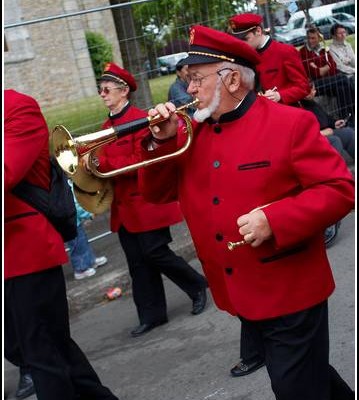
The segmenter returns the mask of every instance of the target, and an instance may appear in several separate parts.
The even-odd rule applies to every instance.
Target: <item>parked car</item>
[[[288,27],[289,26],[275,26],[274,28],[274,32],[271,37],[279,42],[280,42],[288,44],[295,46],[300,46],[304,44],[306,37],[306,32],[305,28],[292,29],[291,31]]]
[[[272,34],[272,38],[280,42],[290,44],[296,46],[300,46],[304,44],[306,39],[306,34],[305,19],[301,17],[291,21],[285,26],[275,26],[273,36]],[[344,20],[346,13],[339,13],[341,20],[336,19],[332,16],[328,16],[320,18],[311,18],[310,24],[318,27],[326,40],[331,38],[330,31],[331,27],[335,24],[338,23],[344,26],[349,34],[355,33],[355,17],[354,21]],[[349,16],[348,18],[349,20],[350,14],[346,14]]]
[[[177,53],[169,55],[162,56],[157,58],[157,63],[158,61],[159,68],[161,75],[165,75],[176,72],[176,64],[182,59],[188,56],[188,52],[179,52],[181,53]]]
[[[160,70],[158,64],[154,69],[151,65],[150,60],[146,60],[144,64],[144,69],[146,72],[147,77],[148,79],[152,79],[161,75]]]
[[[353,22],[355,25],[355,17],[353,15],[346,13],[342,12],[344,13],[333,13],[333,17],[337,20],[341,21],[342,22]]]
[[[327,16],[327,17],[315,19],[312,20],[312,24],[319,28],[324,37],[324,39],[330,39],[331,37],[330,31],[332,26],[337,23],[343,25],[346,29],[349,35],[355,33],[355,22],[343,21],[338,20],[335,18],[331,16]]]

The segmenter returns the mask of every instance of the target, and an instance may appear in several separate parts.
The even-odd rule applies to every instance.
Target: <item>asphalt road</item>
[[[238,361],[239,352],[240,322],[235,318],[218,310],[210,299],[207,309],[203,314],[196,316],[190,315],[191,301],[172,282],[165,280],[168,304],[169,323],[159,327],[139,338],[131,338],[128,333],[138,322],[134,305],[130,295],[122,297],[111,302],[94,305],[90,310],[74,314],[71,319],[72,335],[87,355],[102,381],[107,386],[122,400],[274,400],[266,370],[263,368],[252,374],[241,378],[232,378],[229,373],[230,368]],[[355,275],[355,216],[354,211],[343,220],[338,239],[328,251],[337,285],[336,290],[329,300],[331,347],[331,362],[352,388],[355,383]],[[5,361],[4,384],[10,399],[14,398],[18,376],[17,369]],[[192,258],[191,263],[196,269],[200,270],[198,259]],[[35,400],[37,396],[31,396],[29,400]]]

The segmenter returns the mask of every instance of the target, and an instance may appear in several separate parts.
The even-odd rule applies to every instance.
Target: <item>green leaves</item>
[[[85,34],[88,47],[92,64],[94,71],[96,79],[97,79],[101,76],[105,63],[113,61],[113,55],[112,44],[106,40],[104,36],[100,33],[88,31]]]

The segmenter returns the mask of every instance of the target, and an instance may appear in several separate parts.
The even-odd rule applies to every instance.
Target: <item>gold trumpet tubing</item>
[[[51,133],[53,149],[55,156],[60,166],[68,175],[73,176],[76,172],[79,162],[79,158],[86,154],[91,153],[89,158],[91,161],[94,150],[125,136],[138,131],[141,129],[157,124],[167,119],[158,114],[155,117],[149,116],[123,124],[119,125],[100,131],[73,138],[70,132],[63,125],[57,125]],[[175,113],[179,114],[186,120],[187,130],[188,132],[192,131],[190,119],[184,110],[199,103],[197,99],[192,102],[182,106],[175,110]],[[121,169],[116,171],[116,174],[108,173],[109,175],[99,173],[92,168],[93,173],[99,177],[106,177],[115,175],[121,173]],[[136,167],[129,169],[133,170],[143,166],[136,164]],[[184,151],[180,151],[175,154],[179,155]],[[187,149],[189,144],[185,144],[185,149]],[[165,155],[164,159],[168,159]],[[152,159],[151,163],[155,162]]]
[[[117,139],[114,135],[115,131],[112,127],[101,131],[87,134],[82,136],[78,139],[73,139],[73,144],[76,148],[79,157],[83,156],[100,147],[98,141],[101,140],[101,145],[107,144],[112,142]]]
[[[170,159],[175,158],[187,151],[191,144],[193,137],[191,122],[190,118],[184,111],[182,106],[181,110],[178,109],[174,112],[185,120],[186,126],[186,130],[187,138],[185,144],[181,148],[174,152],[166,155],[160,156],[156,158],[142,161],[137,163],[126,166],[119,169],[108,172],[99,172],[96,168],[95,162],[92,160],[93,153],[90,154],[89,164],[92,174],[100,178],[110,178],[118,175],[127,173],[132,172],[138,169],[143,167],[147,167],[156,163],[163,162]],[[165,118],[158,118],[158,116],[154,116],[150,121],[150,125],[154,125],[165,120]]]

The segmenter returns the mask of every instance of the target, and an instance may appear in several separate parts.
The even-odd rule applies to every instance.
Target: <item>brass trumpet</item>
[[[115,126],[111,128],[88,134],[74,138],[64,126],[60,125],[55,126],[51,134],[51,139],[53,147],[53,152],[60,166],[74,183],[74,191],[78,201],[87,210],[97,214],[103,212],[110,206],[113,196],[112,183],[107,179],[118,175],[123,174],[157,163],[176,157],[184,153],[189,147],[192,141],[193,136],[191,120],[185,110],[190,107],[197,105],[199,101],[197,99],[192,102],[175,109],[175,113],[185,120],[187,139],[181,148],[172,153],[152,159],[146,160],[111,171],[104,173],[99,172],[93,159],[95,150],[122,137],[129,135],[143,128],[155,125],[165,120],[162,116],[158,115],[151,117],[150,116]],[[89,164],[92,174],[88,173],[79,161],[85,154],[89,154]]]
[[[63,125],[57,125],[52,132],[52,139],[54,154],[60,166],[70,177],[75,174],[79,164],[79,158],[90,153],[89,165],[95,165],[90,161],[94,151],[102,146],[146,127],[155,125],[165,120],[162,116],[156,114],[155,118],[150,116],[119,125],[100,131],[73,138],[69,131]],[[91,172],[96,176],[102,178],[108,178],[135,170],[155,163],[164,161],[170,158],[177,157],[187,150],[192,141],[192,130],[191,119],[185,111],[189,107],[199,104],[197,99],[192,102],[177,108],[175,112],[177,114],[185,120],[186,126],[187,140],[182,148],[171,154],[153,159],[144,161],[106,173],[99,172],[95,167],[91,168]]]

